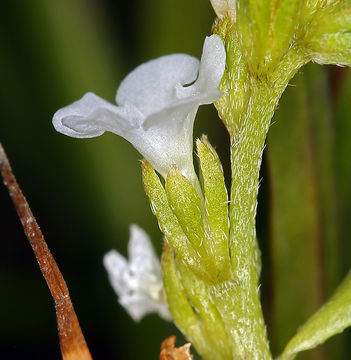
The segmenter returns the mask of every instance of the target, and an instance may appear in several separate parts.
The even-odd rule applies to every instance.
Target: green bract
[[[229,277],[230,270],[229,263],[228,230],[229,226],[228,211],[228,201],[221,164],[216,153],[207,140],[203,138],[197,142],[198,152],[203,183],[203,192],[199,185],[197,191],[190,182],[173,167],[169,171],[164,188],[160,180],[150,165],[144,160],[143,165],[143,178],[145,190],[150,200],[151,207],[159,222],[160,227],[172,248],[176,251],[177,257],[196,273],[204,281],[210,283],[217,283]]]
[[[197,140],[197,151],[200,162],[200,173],[202,176],[205,204],[206,220],[206,228],[210,238],[207,245],[209,253],[213,255],[216,261],[217,275],[217,282],[229,278],[229,229],[228,206],[228,197],[225,185],[222,166],[217,154],[204,135],[201,140]]]
[[[201,355],[209,358],[214,355],[214,350],[211,349],[203,332],[201,323],[187,299],[181,284],[175,262],[172,250],[167,243],[165,243],[162,258],[162,270],[164,286],[167,299],[168,306],[175,322],[180,329],[193,344]]]
[[[165,243],[162,258],[162,264],[163,278],[165,286],[165,291],[170,311],[172,314],[175,322],[185,335],[194,345],[201,356],[205,359],[222,360],[231,359],[231,348],[221,317],[209,296],[208,288],[204,282],[195,275],[179,260],[176,263],[173,252],[167,243]]]
[[[194,188],[186,178],[178,172],[176,168],[172,167],[167,176],[165,188],[168,202],[173,213],[176,217],[183,231],[191,245],[203,256],[206,254],[206,247],[204,223],[204,214],[202,201]]]
[[[166,237],[170,245],[178,254],[181,259],[198,275],[206,277],[205,273],[206,271],[201,265],[199,257],[189,242],[180,225],[177,219],[173,213],[168,202],[167,196],[163,186],[159,178],[148,162],[145,159],[142,164],[144,188],[149,198],[152,211],[156,216],[161,230]]]
[[[214,27],[214,31],[218,32],[225,44],[227,54],[226,61],[226,68],[220,86],[220,90],[224,91],[224,95],[216,102],[216,106],[219,116],[222,120],[232,138],[239,128],[240,124],[241,115],[247,106],[249,98],[249,79],[247,65],[240,48],[240,44],[236,33],[236,29],[229,19],[225,19]]]
[[[263,66],[265,68],[264,53],[268,38],[270,23],[270,0],[264,0],[260,1],[252,0],[238,0],[236,4],[237,12],[237,25],[238,37],[240,40],[242,50],[250,71],[258,73]]]
[[[306,30],[306,35],[303,40],[302,43],[312,60],[322,64],[328,64],[351,65],[351,6],[349,1],[340,1],[330,6],[327,6],[319,10],[314,16]]]
[[[274,67],[288,50],[297,26],[301,7],[303,0],[282,0],[278,1],[272,2],[271,7],[271,21],[265,53],[265,63],[269,66]]]

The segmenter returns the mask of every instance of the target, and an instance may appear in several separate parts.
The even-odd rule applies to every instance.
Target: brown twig
[[[16,180],[3,147],[0,142],[0,168],[4,183],[7,188],[23,226],[26,235],[34,252],[42,273],[46,281],[54,300],[56,312],[61,351],[64,360],[92,360],[91,356],[83,335],[81,331],[79,323],[70,298],[68,289],[63,277],[45,241],[42,233],[20,188]]]

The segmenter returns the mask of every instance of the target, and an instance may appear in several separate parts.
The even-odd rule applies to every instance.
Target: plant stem
[[[249,92],[246,109],[239,115],[234,106],[230,105],[231,109],[219,111],[226,116],[223,122],[230,125],[231,141],[231,165],[232,175],[230,209],[230,252],[233,280],[219,285],[212,293],[227,329],[230,334],[234,345],[238,350],[235,358],[246,359],[271,359],[268,340],[259,297],[259,278],[261,265],[260,254],[257,242],[255,224],[259,183],[259,174],[266,137],[272,118],[280,97],[289,81],[306,60],[294,49],[290,49],[273,71],[260,77],[249,73],[247,85]],[[235,85],[229,81],[226,85],[225,92],[229,93]],[[233,71],[227,62],[228,72]]]
[[[235,315],[232,319],[231,332],[239,332],[239,342],[238,346],[242,348],[242,358],[259,359],[271,359],[268,341],[259,296],[260,253],[257,245],[255,223],[259,182],[259,174],[266,135],[268,131],[269,125],[280,95],[276,94],[272,95],[273,90],[263,83],[254,83],[251,88],[251,96],[247,110],[243,116],[241,128],[233,137],[231,148],[231,157],[232,177],[230,211],[230,248],[231,266],[234,280],[230,287],[233,295],[226,300],[232,303],[231,307],[235,310]]]

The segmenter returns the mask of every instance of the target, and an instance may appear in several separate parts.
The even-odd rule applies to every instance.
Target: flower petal
[[[149,237],[141,228],[136,225],[131,225],[130,229],[131,235],[128,246],[129,262],[115,250],[111,251],[104,256],[104,264],[109,276],[111,284],[118,296],[118,301],[128,312],[135,321],[138,321],[148,313],[156,312],[167,321],[171,319],[164,296],[160,262],[155,253]]]
[[[211,35],[210,37],[206,37],[203,48],[198,78],[194,84],[187,87],[177,85],[177,97],[182,98],[201,95],[203,99],[199,99],[199,104],[208,104],[218,99],[222,94],[218,89],[225,69],[226,55],[225,49],[221,38],[217,35]]]
[[[178,84],[184,85],[195,81],[199,70],[199,60],[191,56],[184,54],[173,54],[149,61],[139,66],[126,77],[122,82],[117,92],[116,101],[119,105],[132,104],[140,110],[145,116],[157,112],[176,100],[175,87]]]
[[[172,165],[176,165],[179,171],[193,184],[197,183],[197,177],[194,170],[193,161],[193,126],[195,115],[199,105],[213,103],[223,94],[217,90],[223,74],[225,65],[225,53],[223,44],[218,34],[206,38],[204,45],[201,66],[196,58],[182,54],[176,54],[162,57],[141,65],[125,78],[117,92],[116,98],[120,106],[115,106],[91,93],[86,94],[82,99],[56,112],[53,121],[56,130],[73,137],[94,137],[109,131],[121,136],[133,144],[136,148],[165,179]],[[194,81],[193,85],[185,86]]]
[[[176,91],[178,100],[168,104],[165,108],[148,116],[143,123],[143,127],[147,132],[148,138],[155,138],[154,142],[160,150],[154,149],[155,146],[147,147],[142,153],[156,170],[165,178],[171,166],[175,164],[180,172],[192,182],[195,175],[192,156],[193,142],[193,126],[196,112],[199,105],[211,103],[219,99],[223,92],[217,90],[224,72],[226,55],[225,51],[221,38],[217,35],[212,35],[205,40],[198,79],[193,85],[185,87],[180,84],[176,84]]]
[[[156,313],[162,318],[167,321],[171,321],[172,319],[167,306],[165,302],[163,303],[157,302],[152,300],[144,294],[135,292],[128,295],[121,296],[119,299],[119,303],[124,307],[135,322],[139,322],[142,318],[151,313]]]
[[[188,99],[184,101],[179,101],[165,109],[150,116],[146,119],[143,125],[147,138],[150,139],[150,145],[141,154],[148,154],[145,157],[156,170],[165,178],[166,178],[171,166],[176,165],[179,171],[192,182],[195,175],[193,164],[193,126],[196,113],[198,106],[196,98],[191,101]]]
[[[160,276],[161,270],[159,260],[156,255],[154,250],[150,239],[146,232],[141,228],[135,224],[130,225],[130,239],[128,245],[128,253],[130,262],[130,266],[138,273],[142,276],[151,274],[155,273],[155,276]]]
[[[127,273],[128,269],[128,264],[126,259],[120,254],[116,250],[112,250],[104,255],[103,262],[105,267],[109,275],[111,285],[117,294],[121,294],[126,293],[129,289],[128,282],[126,282],[124,277],[121,277],[121,274]]]
[[[134,275],[138,282],[138,289],[148,295],[152,299],[159,302],[163,295],[163,287],[162,283],[160,262],[155,252],[150,239],[146,232],[137,225],[134,224],[130,226],[131,236],[128,245],[128,250],[130,263],[129,267],[130,273]]]
[[[155,304],[144,294],[139,292],[131,292],[127,294],[120,295],[118,300],[120,304],[124,307],[135,322],[139,322],[144,316],[150,313],[157,312],[157,308],[155,308]]]
[[[68,136],[79,138],[89,138],[102,135],[106,131],[110,131],[118,135],[125,136],[126,132],[133,128],[133,126],[138,126],[141,120],[141,116],[137,109],[130,106],[122,108],[113,105],[92,93],[87,93],[79,100],[57,111],[54,115],[53,120],[53,124],[56,130]]]

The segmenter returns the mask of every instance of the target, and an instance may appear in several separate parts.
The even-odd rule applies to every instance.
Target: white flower
[[[153,247],[149,238],[146,232],[136,225],[131,225],[130,230],[131,234],[128,247],[129,262],[115,250],[108,252],[104,257],[104,264],[109,276],[111,284],[118,296],[119,302],[127,311],[135,321],[140,321],[147,313],[157,312],[164,320],[171,320],[171,316],[168,310],[164,294],[163,287],[160,262],[155,253]]]
[[[116,101],[120,106],[113,105],[92,93],[85,94],[83,98],[66,107],[59,110],[54,114],[53,123],[56,130],[66,135],[79,138],[86,138],[98,136],[107,131],[120,135],[133,144],[136,148],[162,176],[166,177],[171,166],[175,164],[180,172],[192,182],[195,175],[193,165],[193,123],[199,105],[213,103],[223,94],[217,90],[224,72],[225,62],[225,50],[219,35],[213,35],[205,39],[201,63],[194,57],[183,54],[175,54],[161,57],[142,64],[129,74],[122,82],[117,92]]]
[[[220,18],[222,18],[227,14],[232,17],[235,22],[236,11],[236,7],[235,0],[210,0],[211,4],[215,11],[217,16]]]

